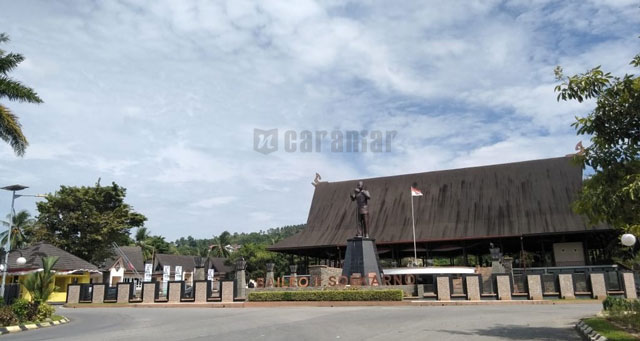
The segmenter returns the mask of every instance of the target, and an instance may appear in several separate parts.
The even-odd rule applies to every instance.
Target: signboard
[[[171,267],[169,266],[164,266],[163,269],[163,282],[168,282],[170,279],[170,271]]]
[[[150,282],[151,280],[152,269],[152,265],[151,263],[147,263],[146,265],[145,263],[144,281],[146,282]]]
[[[212,281],[213,281],[214,277],[214,269],[208,269],[207,280]]]
[[[175,267],[175,271],[174,280],[177,281],[181,281],[182,279],[182,266],[177,266]]]

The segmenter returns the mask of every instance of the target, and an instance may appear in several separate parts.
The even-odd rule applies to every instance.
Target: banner
[[[150,263],[146,263],[145,266],[144,278],[144,282],[149,282],[151,281],[152,269],[152,264]]]
[[[208,269],[207,280],[212,281],[213,281],[214,277],[214,269]]]
[[[171,267],[169,266],[164,266],[163,269],[163,282],[168,282],[170,279],[170,271]]]
[[[175,269],[174,280],[177,281],[181,281],[182,279],[182,266],[176,266]]]

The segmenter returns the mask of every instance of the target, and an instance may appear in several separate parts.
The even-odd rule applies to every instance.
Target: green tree
[[[150,260],[153,256],[155,249],[150,243],[151,235],[146,227],[139,227],[136,232],[135,237],[134,245],[140,247],[142,251],[144,261]]]
[[[4,100],[34,103],[41,103],[43,102],[39,97],[34,90],[9,77],[8,74],[22,62],[24,58],[21,54],[13,53],[7,53],[0,48],[0,100]],[[18,117],[14,114],[5,106],[0,103],[0,138],[11,146],[16,154],[20,156],[24,155],[25,150],[28,145],[28,142],[22,131],[21,125],[18,120]],[[4,33],[0,33],[0,43],[5,43],[9,41],[9,37]]]
[[[161,236],[154,235],[147,238],[147,243],[151,246],[156,254],[160,253],[161,254],[172,254],[176,253],[175,251],[175,247],[165,240],[165,238]]]
[[[46,241],[94,264],[98,264],[113,255],[112,242],[122,245],[127,245],[130,241],[129,235],[131,228],[143,226],[146,216],[133,211],[132,207],[124,202],[126,189],[114,183],[110,186],[101,186],[99,180],[94,187],[73,187],[61,186],[59,191],[46,195],[46,201],[37,203],[37,207],[39,214],[37,218],[37,227],[34,233],[36,239]]]
[[[219,236],[215,237],[211,246],[211,256],[216,257],[229,258],[230,254],[229,250],[227,250],[226,246],[231,244],[231,234],[227,231],[223,231]]]
[[[56,288],[54,285],[54,275],[53,268],[58,260],[58,256],[52,256],[50,257],[45,257],[41,258],[43,269],[42,271],[31,273],[23,280],[22,284],[30,294],[32,302],[42,303],[47,301],[52,293]]]
[[[568,77],[563,76],[561,67],[556,67],[556,77],[563,82],[554,89],[558,92],[558,100],[575,100],[579,102],[595,99],[595,108],[586,117],[576,117],[576,122],[572,124],[576,129],[578,134],[590,136],[591,144],[576,155],[575,159],[585,167],[591,167],[595,173],[584,181],[582,190],[574,206],[576,211],[587,216],[592,224],[607,223],[613,227],[636,234],[640,234],[640,78],[628,74],[622,77],[615,77],[601,70],[599,66],[581,74]],[[636,55],[630,64],[636,67],[640,67],[640,55]]]
[[[30,229],[33,225],[35,220],[31,216],[29,212],[25,210],[22,210],[13,216],[13,221],[11,225],[11,249],[18,249],[23,247],[28,244],[28,238],[25,232]],[[1,245],[6,245],[8,233],[8,230],[1,233],[0,234]],[[10,225],[8,221],[11,219],[11,215],[9,214],[6,221],[2,221],[2,225],[6,227]]]

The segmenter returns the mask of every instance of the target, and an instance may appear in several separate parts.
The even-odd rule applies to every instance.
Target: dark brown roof
[[[144,271],[144,264],[142,251],[141,247],[137,246],[121,246],[120,248],[130,261],[133,265],[136,271],[143,273]],[[115,265],[116,262],[121,258],[118,253],[114,251],[115,256],[105,260],[104,264],[102,267],[103,270],[108,270]],[[130,271],[129,267],[123,259],[124,267],[126,271]]]
[[[12,250],[9,254],[9,272],[30,270],[43,268],[41,258],[49,256],[58,256],[59,258],[53,269],[59,271],[84,270],[99,270],[96,266],[80,258],[50,244],[42,242],[40,242],[22,249],[16,250]],[[26,258],[27,263],[23,265],[19,265],[15,262],[21,255]]]
[[[232,265],[227,265],[225,264],[227,260],[226,258],[209,257],[209,264],[214,268],[216,272],[221,273],[227,273],[235,271],[234,266]]]
[[[574,165],[569,157],[547,159],[469,168],[375,178],[363,180],[372,197],[369,203],[371,229],[369,235],[379,243],[399,243],[413,241],[412,231],[410,187],[415,183],[425,196],[414,198],[414,204],[417,241],[427,242],[431,241],[513,236],[583,231],[605,227],[590,227],[583,218],[573,213],[570,206],[582,184],[582,168]],[[338,182],[323,182],[317,185],[311,206],[306,227],[303,231],[270,247],[274,251],[293,249],[345,245],[347,239],[355,236],[356,216],[355,203],[350,200],[349,195],[355,187],[358,180]]]
[[[171,274],[175,271],[175,266],[182,266],[182,270],[185,272],[192,272],[195,267],[195,263],[194,256],[183,255],[163,254],[156,254],[154,262],[154,271],[158,271],[162,272],[164,266],[171,266]]]

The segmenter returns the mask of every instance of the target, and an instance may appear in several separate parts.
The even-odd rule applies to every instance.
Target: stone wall
[[[310,285],[315,285],[316,281],[322,286],[328,286],[329,281],[329,277],[333,276],[338,277],[342,275],[342,269],[340,268],[329,267],[325,265],[310,265],[309,268],[309,273],[311,277]],[[316,278],[320,278],[317,281]]]

